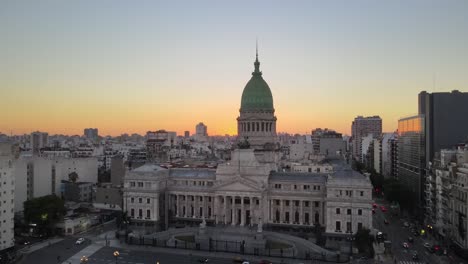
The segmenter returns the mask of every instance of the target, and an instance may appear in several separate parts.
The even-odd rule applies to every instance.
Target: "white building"
[[[352,123],[352,140],[353,154],[354,158],[359,161],[363,162],[361,153],[363,152],[362,148],[362,143],[363,137],[367,137],[370,133],[375,138],[380,136],[382,132],[382,119],[378,116],[373,116],[367,117],[357,116]]]
[[[48,146],[48,133],[36,131],[36,132],[31,133],[30,140],[30,147],[33,155],[39,155],[40,153],[40,149]]]
[[[12,144],[8,143],[0,143],[0,219],[0,253],[4,250],[14,247],[15,243],[14,236],[14,217],[15,195],[15,180],[14,176],[15,164],[15,158]]]
[[[33,157],[20,157],[15,166],[14,176],[16,180],[16,184],[15,211],[20,213],[23,209],[23,204],[26,200],[47,195],[54,194],[60,196],[62,191],[61,188],[61,180],[68,180],[69,173],[76,172],[78,175],[78,182],[84,182],[97,183],[97,179],[98,165],[97,158],[55,158]]]
[[[335,160],[330,171],[317,173],[283,172],[279,171],[279,149],[276,133],[276,119],[274,115],[273,100],[270,89],[261,76],[257,58],[252,78],[247,84],[243,92],[238,126],[239,136],[238,148],[232,152],[230,161],[218,165],[217,169],[186,169],[174,168],[166,169],[153,164],[146,164],[126,174],[124,182],[124,209],[132,219],[135,226],[157,229],[161,226],[167,226],[176,222],[200,222],[204,219],[210,223],[237,226],[246,226],[262,224],[269,226],[298,227],[309,227],[318,224],[326,227],[326,232],[336,240],[350,236],[344,231],[348,221],[352,223],[349,231],[355,233],[361,227],[372,229],[371,198],[372,186],[368,178],[354,171],[343,160]],[[343,211],[343,215],[335,210],[338,208]],[[350,215],[346,213],[350,209]]]

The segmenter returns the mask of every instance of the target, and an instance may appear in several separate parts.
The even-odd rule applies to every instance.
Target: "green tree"
[[[362,229],[358,230],[355,236],[355,244],[361,254],[362,253],[369,251],[368,250],[370,251],[370,247],[372,246],[372,242],[370,234],[370,230],[366,228],[360,228]]]
[[[24,204],[24,217],[25,221],[29,224],[36,224],[41,227],[50,227],[62,219],[66,212],[64,205],[64,201],[58,197],[54,195],[49,195],[40,197],[25,201]]]

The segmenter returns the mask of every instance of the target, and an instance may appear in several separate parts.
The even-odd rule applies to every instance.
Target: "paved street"
[[[375,210],[376,212],[373,218],[373,227],[387,234],[388,235],[387,240],[392,241],[392,252],[398,261],[412,261],[412,256],[413,252],[417,252],[419,257],[419,262],[434,264],[457,263],[465,263],[461,259],[449,253],[450,257],[444,256],[439,256],[433,253],[431,253],[424,247],[424,243],[428,242],[433,246],[435,242],[429,237],[422,237],[420,236],[416,237],[410,233],[410,228],[405,228],[403,225],[406,220],[402,220],[397,216],[392,216],[390,212],[382,212],[379,206],[384,205],[388,209],[390,209],[390,205],[381,199],[375,199],[378,206]],[[402,247],[403,242],[408,242],[408,237],[414,237],[414,242],[410,243],[410,248],[406,249]],[[389,222],[389,224],[383,223],[386,218]]]
[[[90,242],[88,239],[83,245],[75,245],[76,238],[72,237],[69,237],[57,243],[44,247],[25,256],[20,262],[22,264],[27,264],[48,263],[46,264],[60,263],[65,260],[84,249],[84,248],[90,244]]]

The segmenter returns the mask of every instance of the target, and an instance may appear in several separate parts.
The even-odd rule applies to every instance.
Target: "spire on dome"
[[[254,75],[260,75],[262,74],[260,70],[259,71],[260,62],[258,60],[258,40],[256,40],[256,59],[254,63],[255,69],[253,73],[251,74]]]

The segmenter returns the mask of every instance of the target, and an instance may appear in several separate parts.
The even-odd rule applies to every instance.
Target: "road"
[[[410,228],[405,228],[403,224],[409,220],[401,219],[397,216],[392,216],[389,211],[383,213],[379,206],[384,205],[388,210],[391,206],[381,199],[375,199],[375,200],[379,207],[375,209],[376,212],[373,216],[373,227],[387,234],[387,240],[392,241],[392,252],[398,261],[413,261],[412,258],[413,252],[417,252],[419,257],[419,262],[434,264],[459,263],[463,263],[463,261],[454,256],[449,257],[445,256],[439,256],[430,252],[424,247],[424,243],[428,242],[433,246],[435,242],[429,237],[425,236],[418,236],[416,237],[410,233]],[[408,237],[414,237],[414,242],[410,243],[410,248],[406,249],[402,247],[403,242],[408,242]],[[383,223],[386,218],[390,222],[388,224]]]
[[[39,250],[33,252],[25,256],[20,262],[22,264],[28,264],[47,263],[49,264],[60,263],[74,255],[83,249],[91,243],[89,239],[81,245],[75,245],[76,238],[72,237],[68,237],[60,242],[45,247]]]

